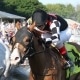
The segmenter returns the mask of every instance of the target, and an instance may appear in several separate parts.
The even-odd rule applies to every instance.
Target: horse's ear
[[[13,43],[14,42],[15,44],[16,39],[14,35],[12,38]]]
[[[15,36],[13,36],[12,38],[11,36],[10,43],[12,46],[14,44],[16,40]]]
[[[28,29],[32,32],[33,31],[35,26],[36,26],[36,22],[33,22]]]

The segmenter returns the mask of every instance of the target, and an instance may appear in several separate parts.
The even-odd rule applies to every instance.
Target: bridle
[[[25,51],[25,55],[23,56],[18,64],[23,63],[26,58],[28,57],[32,57],[32,56],[37,54],[42,53],[45,51],[45,47],[43,43],[42,47],[43,45],[43,50],[41,51],[36,52],[35,47],[34,49],[34,45],[33,38],[32,39],[28,45],[27,46],[27,50]],[[22,42],[21,44],[26,48]]]

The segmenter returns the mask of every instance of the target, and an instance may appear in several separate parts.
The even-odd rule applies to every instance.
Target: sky
[[[80,4],[80,0],[37,0],[40,2],[45,5],[50,3],[51,4],[57,4],[55,3],[66,4],[64,5],[68,4],[71,4],[76,7],[76,5]]]

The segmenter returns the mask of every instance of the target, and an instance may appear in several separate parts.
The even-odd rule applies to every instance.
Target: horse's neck
[[[38,38],[36,37],[34,37],[34,46],[36,51],[41,51],[45,48],[43,46],[38,43]]]

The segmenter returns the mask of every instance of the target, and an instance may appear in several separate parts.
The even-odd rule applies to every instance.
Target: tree
[[[65,18],[69,18],[74,17],[72,15],[74,14],[75,10],[75,8],[70,4],[66,5],[62,4],[47,4],[46,7],[48,10],[48,12],[57,14]]]
[[[77,5],[76,10],[76,14],[75,17],[76,15],[76,19],[79,23],[80,21],[80,5]]]
[[[5,5],[3,1],[4,0],[0,0],[0,10],[3,11],[4,11],[5,7],[3,6]]]
[[[17,14],[23,16],[27,18],[30,17],[35,9],[40,8],[44,10],[47,10],[45,6],[37,0],[3,0],[3,1],[5,4],[5,11],[15,14]]]
[[[68,4],[65,9],[66,15],[67,13],[66,17],[69,18],[74,19],[75,15],[74,17],[75,13],[75,8],[70,4]]]

